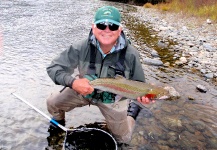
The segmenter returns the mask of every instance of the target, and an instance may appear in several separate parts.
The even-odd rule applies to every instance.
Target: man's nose
[[[107,24],[105,31],[111,31],[109,28],[109,26]]]

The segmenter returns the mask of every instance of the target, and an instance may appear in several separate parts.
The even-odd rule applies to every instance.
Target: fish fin
[[[170,97],[165,95],[158,98],[160,100],[165,100],[170,99],[168,98]]]
[[[124,79],[124,77],[120,75],[115,75],[115,79]]]
[[[118,95],[116,95],[115,98],[115,100],[112,106],[114,107],[115,106],[117,102],[121,101],[123,98],[122,96]]]
[[[97,93],[101,93],[104,92],[104,91],[97,89]]]
[[[116,95],[115,98],[115,102],[116,102],[120,101],[123,97],[119,95]]]
[[[156,98],[156,94],[148,94],[144,95],[144,96],[150,99],[152,99]]]

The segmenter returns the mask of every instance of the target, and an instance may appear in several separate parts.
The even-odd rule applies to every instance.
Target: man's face
[[[113,46],[116,42],[121,33],[122,29],[120,26],[117,30],[113,31],[110,30],[108,24],[104,30],[102,29],[100,29],[96,26],[98,25],[92,24],[92,29],[93,33],[97,39],[99,41],[100,45],[104,46],[109,45],[107,46],[111,45]]]

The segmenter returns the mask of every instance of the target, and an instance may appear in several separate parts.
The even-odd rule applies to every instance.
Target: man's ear
[[[122,26],[119,26],[118,32],[119,30],[119,34],[120,36],[123,28],[122,27]]]
[[[92,23],[92,29],[96,26],[94,25],[96,24]]]
[[[96,26],[93,22],[92,25],[92,29],[93,35],[95,32],[95,30]]]

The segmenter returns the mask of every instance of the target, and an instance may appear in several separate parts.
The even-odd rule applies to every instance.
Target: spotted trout
[[[164,89],[164,88],[149,84],[149,83],[142,82],[131,80],[129,80],[119,75],[114,78],[98,78],[89,82],[92,87],[99,90],[113,93],[121,96],[126,98],[133,99],[137,99],[137,97],[145,96],[149,98],[150,99],[165,99],[169,97],[169,95],[168,91]]]

